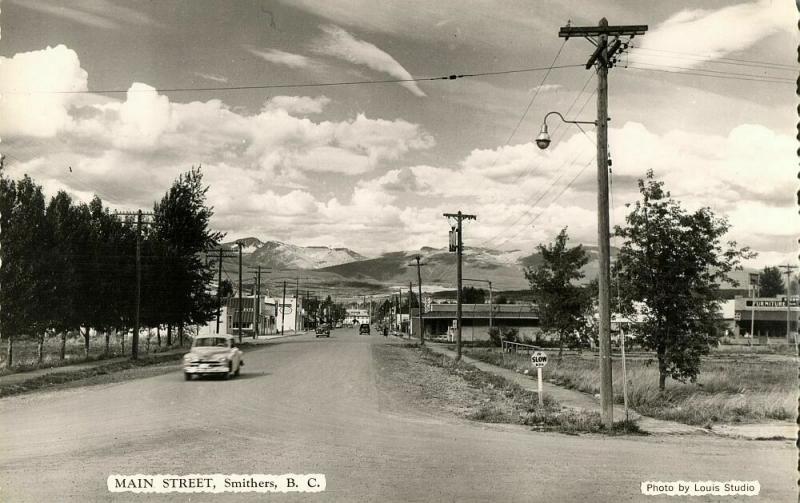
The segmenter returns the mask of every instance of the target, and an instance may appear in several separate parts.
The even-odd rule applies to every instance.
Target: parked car
[[[320,324],[322,325],[318,325],[315,331],[315,337],[330,337],[330,326],[326,324]]]
[[[213,375],[221,376],[225,379],[239,375],[241,368],[244,364],[242,351],[236,346],[234,337],[227,335],[217,335],[199,337],[195,339],[189,352],[184,356],[183,363],[185,380],[191,380],[192,376]]]
[[[365,323],[360,325],[359,330],[359,335],[366,334],[366,335],[370,335],[370,325]]]

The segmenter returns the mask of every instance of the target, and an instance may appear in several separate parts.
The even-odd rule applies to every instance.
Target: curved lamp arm
[[[545,115],[543,123],[540,132],[535,141],[537,145],[540,149],[546,149],[551,142],[551,139],[548,131],[547,122],[547,118],[551,115],[556,114],[564,123],[579,124],[586,124],[597,125],[597,121],[574,121],[565,119],[561,113],[556,111],[551,111]]]

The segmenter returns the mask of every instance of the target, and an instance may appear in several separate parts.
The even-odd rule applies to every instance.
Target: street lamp
[[[557,115],[563,122],[574,124],[586,124],[597,125],[597,122],[593,121],[574,121],[566,120],[560,112],[552,111],[545,115],[543,123],[540,132],[535,141],[537,145],[540,149],[545,149],[551,144],[551,138],[548,131],[547,120],[548,117],[553,114]]]

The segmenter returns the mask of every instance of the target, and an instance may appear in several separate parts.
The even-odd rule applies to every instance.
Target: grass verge
[[[770,420],[793,420],[796,414],[797,400],[796,380],[797,368],[792,361],[778,361],[745,356],[719,358],[711,357],[703,362],[697,383],[682,383],[668,379],[665,391],[658,390],[658,369],[643,359],[630,359],[627,364],[629,405],[641,414],[661,419],[708,427],[714,424],[763,422]],[[595,358],[576,355],[565,355],[560,362],[552,357],[545,370],[545,378],[558,385],[592,394],[599,393],[599,369]],[[527,359],[505,354],[498,350],[475,349],[464,352],[470,356],[485,362],[515,370],[530,369]],[[616,359],[613,364],[615,399],[617,403],[623,403],[623,388],[621,362]]]
[[[0,397],[32,392],[47,388],[55,387],[74,382],[145,367],[149,367],[171,363],[177,364],[183,355],[174,354],[155,354],[135,361],[129,360],[113,362],[87,368],[70,369],[66,367],[63,371],[54,372],[39,376],[17,383],[0,386]],[[173,370],[170,365],[169,370]]]
[[[538,431],[553,431],[570,434],[586,433],[623,434],[644,434],[634,422],[617,422],[610,431],[605,428],[598,413],[561,407],[557,402],[547,395],[543,396],[543,405],[538,405],[538,395],[504,378],[481,370],[465,362],[456,362],[452,359],[434,352],[426,348],[411,348],[417,353],[421,362],[461,379],[473,390],[477,392],[477,397],[463,410],[463,416],[472,420],[490,423],[505,423],[529,426]],[[423,387],[427,383],[418,383]]]

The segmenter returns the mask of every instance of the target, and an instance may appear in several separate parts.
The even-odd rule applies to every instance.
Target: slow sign
[[[536,351],[531,354],[531,361],[532,365],[536,368],[542,368],[546,366],[547,362],[547,355],[542,351]]]

